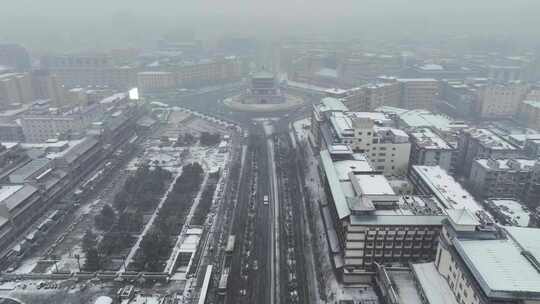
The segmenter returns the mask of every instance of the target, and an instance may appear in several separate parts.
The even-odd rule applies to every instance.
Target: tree
[[[101,265],[101,261],[98,250],[94,247],[89,249],[89,250],[86,254],[86,258],[85,262],[84,267],[87,271],[96,271],[100,269]]]
[[[219,143],[220,139],[220,135],[207,132],[202,132],[200,136],[200,144],[204,146],[211,146],[216,145]]]
[[[95,247],[97,244],[97,237],[91,230],[87,230],[84,235],[82,239],[82,248],[83,252],[87,254],[90,249]]]
[[[116,214],[112,207],[108,204],[104,206],[103,207],[101,211],[95,218],[95,224],[98,229],[102,230],[106,230],[110,228],[114,223],[116,219]]]

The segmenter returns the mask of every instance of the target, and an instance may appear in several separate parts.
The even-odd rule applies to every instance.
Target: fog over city
[[[33,0],[0,0],[0,304],[540,304],[540,0]]]
[[[43,1],[22,0],[4,2],[0,11],[0,39],[8,40],[17,38],[38,48],[71,48],[113,46],[124,44],[150,43],[152,37],[170,34],[188,33],[202,38],[228,33],[238,35],[267,35],[278,37],[300,34],[321,35],[334,35],[338,37],[369,37],[380,36],[404,39],[415,37],[429,37],[437,40],[437,36],[460,35],[496,36],[516,41],[521,44],[537,46],[538,42],[531,38],[540,36],[540,26],[537,16],[540,6],[540,2],[533,0],[477,0],[473,1],[463,0],[448,1],[444,0],[340,0],[336,1],[314,0],[299,0],[255,1],[241,0],[213,1],[159,0],[155,1],[101,0],[88,1],[78,0],[61,0]]]

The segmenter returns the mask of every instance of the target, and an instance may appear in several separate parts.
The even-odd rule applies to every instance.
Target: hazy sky
[[[408,35],[465,34],[513,37],[522,41],[536,41],[540,35],[540,0],[293,0],[148,0],[0,0],[0,40],[16,41],[42,49],[87,46],[103,47],[153,41],[168,32],[194,31],[198,36],[217,36],[224,33],[231,33],[239,35],[270,34],[283,35],[302,32],[345,35],[387,35],[391,36]]]

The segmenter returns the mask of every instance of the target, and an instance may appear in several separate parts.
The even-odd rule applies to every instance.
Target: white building
[[[344,144],[350,147],[353,152],[360,153],[365,153],[377,171],[381,171],[387,176],[401,176],[405,175],[408,165],[411,145],[409,141],[409,137],[404,131],[390,127],[392,120],[387,116],[382,113],[372,112],[350,112],[341,110],[338,106],[334,105],[324,112],[321,109],[327,108],[328,98],[325,98],[321,106],[315,109],[312,119],[312,128],[313,136],[319,138],[313,141],[318,144],[320,149],[330,149],[337,144]],[[340,101],[334,100],[333,103],[343,105]]]

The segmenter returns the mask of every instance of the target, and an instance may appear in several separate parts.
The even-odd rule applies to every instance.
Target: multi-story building
[[[439,93],[439,83],[436,79],[428,78],[413,78],[407,79],[404,78],[396,80],[401,84],[401,107],[408,109],[417,109],[432,110],[433,108],[434,102]]]
[[[378,172],[373,170],[366,158],[333,161],[328,151],[321,151],[320,170],[328,204],[323,209],[328,236],[334,265],[342,276],[343,281],[349,283],[370,281],[375,264],[399,264],[404,265],[412,261],[426,261],[433,260],[438,235],[444,216],[436,201],[428,197],[401,197],[395,194],[385,177]]]
[[[423,127],[424,128],[418,128],[411,132],[409,134],[411,141],[411,151],[409,164],[412,165],[439,166],[450,173],[454,173],[457,157],[457,148],[445,140],[433,131],[431,129]]]
[[[389,106],[396,107],[400,105],[401,97],[401,85],[397,82],[377,82],[377,83],[365,85],[357,88],[354,88],[349,90],[344,102],[352,111],[373,111],[377,108],[383,106]]]
[[[206,60],[195,62],[185,62],[178,65],[172,66],[166,70],[175,71],[177,75],[177,80],[180,85],[184,87],[208,86],[209,85],[237,81],[241,79],[241,63],[239,59],[235,57],[226,57],[226,58],[210,60]]]
[[[401,108],[389,107],[384,106],[375,110],[395,117],[398,128],[410,131],[422,127],[427,127],[433,130],[440,135],[446,140],[452,143],[457,141],[457,134],[463,129],[467,128],[467,124],[463,121],[455,120],[445,115],[435,113],[425,110],[416,109],[414,110],[409,110]]]
[[[506,83],[502,84],[500,83],[488,84],[478,88],[478,95],[475,110],[477,117],[484,119],[489,119],[505,117],[510,117],[517,114],[521,103],[524,99],[528,91],[528,87],[525,83],[516,82],[514,83]]]
[[[520,121],[528,127],[540,131],[540,99],[538,100],[527,100],[522,102],[520,108],[519,115]]]
[[[490,213],[499,224],[507,226],[527,227],[531,225],[532,215],[528,208],[523,203],[519,201],[514,199],[509,199],[493,198],[484,201],[484,206]]]
[[[11,104],[16,103],[28,103],[34,100],[32,85],[30,75],[29,73],[8,73],[6,74],[0,74],[0,106],[5,107]]]
[[[450,290],[450,296],[458,303],[470,304],[515,303],[536,303],[540,301],[540,254],[537,247],[540,242],[540,235],[537,228],[507,227],[486,227],[476,222],[472,222],[467,225],[460,225],[450,218],[442,231],[433,270],[429,272],[424,272],[423,276],[443,282],[442,289],[431,291],[437,293],[441,290]]]
[[[139,72],[137,75],[137,87],[142,94],[147,93],[156,92],[173,89],[177,87],[177,83],[176,74],[172,72],[158,71],[147,71],[145,72]]]
[[[480,219],[487,216],[489,217],[479,202],[457,181],[447,172],[439,166],[412,166],[408,176],[415,189],[415,193],[421,195],[434,196],[442,207],[446,210],[451,210],[458,211],[465,210],[473,215],[473,217]]]
[[[75,107],[65,112],[53,112],[34,114],[29,114],[22,116],[21,123],[26,140],[30,142],[42,142],[56,138],[67,133],[83,133],[88,126],[93,122],[99,119],[103,114],[103,109],[100,104],[94,104],[94,105],[79,107]]]
[[[465,81],[459,80],[441,80],[441,93],[437,108],[452,116],[464,119],[472,120],[475,116],[476,102],[478,95],[477,88],[469,84]]]
[[[77,87],[86,87],[90,86],[97,87],[109,87],[123,90],[133,88],[136,84],[136,80],[137,69],[129,66],[116,66],[112,56],[104,54],[72,54],[70,55],[44,56],[41,61],[42,67],[60,78],[60,81],[70,88]]]
[[[50,104],[56,107],[60,107],[68,104],[69,100],[67,96],[67,92],[63,85],[57,76],[52,74],[48,71],[44,70],[36,70],[32,72],[32,84],[34,95],[36,99],[45,100],[49,100]]]
[[[29,55],[26,49],[20,45],[14,44],[0,44],[0,65],[10,67],[20,72],[29,71],[31,68],[31,60]]]
[[[325,149],[336,144],[344,144],[350,147],[351,150],[358,153],[365,153],[376,169],[383,172],[387,176],[401,176],[405,175],[408,165],[411,144],[408,136],[404,131],[387,126],[393,121],[382,113],[370,112],[355,112],[324,110],[327,106],[329,99],[327,98],[321,107],[316,107],[313,117],[314,120],[312,128],[317,128],[312,135],[320,137],[313,142],[319,143],[319,149]],[[334,104],[339,104],[344,105],[340,101],[335,100]],[[334,106],[333,109],[339,109],[341,106]]]
[[[474,128],[470,128],[460,132],[458,147],[458,160],[459,168],[457,168],[457,172],[466,177],[469,177],[474,160],[480,158],[487,159],[491,158],[495,159],[500,158],[509,158],[518,157],[521,152],[517,147],[505,140],[488,129]]]
[[[468,182],[471,188],[478,197],[487,198],[522,198],[527,192],[533,170],[540,171],[540,163],[534,160],[522,159],[477,159],[473,161],[472,167]]]
[[[381,75],[398,75],[402,66],[402,57],[397,54],[386,54],[364,53],[357,53],[353,54],[344,54],[337,57],[337,73],[341,83],[345,86],[349,87],[353,86],[357,86],[362,83],[369,82]]]

